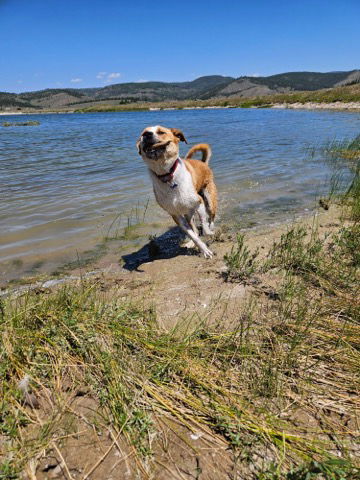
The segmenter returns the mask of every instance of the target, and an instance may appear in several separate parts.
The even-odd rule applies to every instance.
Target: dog
[[[148,168],[152,180],[155,197],[159,205],[170,214],[176,223],[190,239],[186,246],[191,248],[195,244],[206,258],[212,258],[213,253],[201,239],[195,223],[194,217],[197,213],[201,222],[203,235],[214,235],[214,223],[217,207],[217,192],[212,171],[208,165],[211,155],[211,150],[209,144],[197,144],[190,149],[184,160],[179,157],[179,141],[187,143],[184,133],[179,129],[160,126],[151,126],[144,129],[136,144],[138,151]],[[202,159],[198,160],[191,157],[197,152],[202,152]]]

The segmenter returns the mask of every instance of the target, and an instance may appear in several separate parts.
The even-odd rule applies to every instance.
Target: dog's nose
[[[149,131],[145,131],[143,134],[143,137],[147,139],[151,138],[153,136],[153,132]]]

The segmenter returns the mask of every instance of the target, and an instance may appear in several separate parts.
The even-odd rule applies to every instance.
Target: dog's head
[[[142,156],[143,160],[150,166],[154,166],[156,164],[164,164],[173,159],[178,157],[179,149],[179,142],[182,141],[187,142],[185,137],[181,130],[174,128],[168,128],[160,126],[151,126],[145,128],[137,142],[138,153]]]

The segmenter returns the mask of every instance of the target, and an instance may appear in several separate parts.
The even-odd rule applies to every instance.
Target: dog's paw
[[[203,253],[204,257],[208,259],[211,259],[213,256],[214,255],[212,251],[207,248],[205,249],[204,249],[202,253]]]
[[[203,234],[207,236],[212,236],[216,233],[215,232],[214,222],[211,222],[211,223],[207,225],[208,224],[203,224],[202,226],[203,230]]]
[[[204,228],[203,229],[203,234],[207,236],[212,236],[214,235],[214,231],[212,230],[208,227]]]

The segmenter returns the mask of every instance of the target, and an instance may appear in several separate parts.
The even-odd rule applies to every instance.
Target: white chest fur
[[[173,179],[171,183],[172,185],[176,184],[177,185],[172,187],[169,183],[165,183],[160,179],[150,170],[151,177],[153,182],[153,188],[156,199],[160,206],[170,214],[175,216],[187,214],[199,206],[199,198],[192,181],[191,175],[185,166],[183,161],[179,159],[179,164],[174,173]]]

